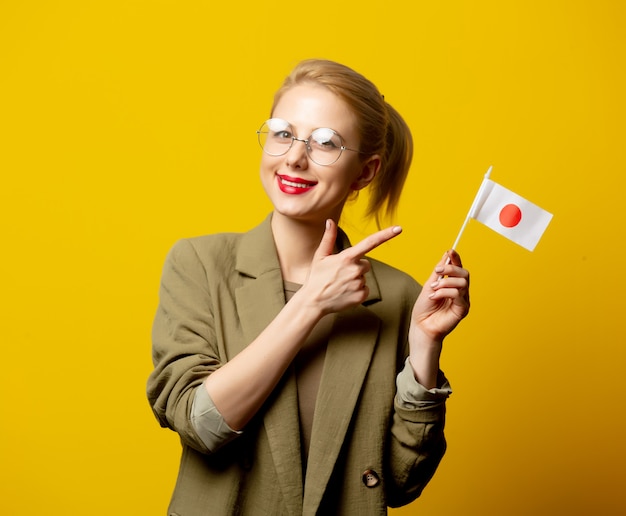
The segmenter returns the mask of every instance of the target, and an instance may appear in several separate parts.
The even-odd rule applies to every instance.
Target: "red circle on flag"
[[[502,226],[510,228],[517,226],[520,222],[522,218],[522,214],[521,210],[517,205],[513,204],[508,204],[501,209],[499,216],[499,220]]]

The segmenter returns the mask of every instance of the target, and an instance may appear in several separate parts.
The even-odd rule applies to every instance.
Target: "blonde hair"
[[[391,217],[395,213],[411,162],[413,153],[413,142],[409,128],[399,113],[387,102],[373,83],[357,72],[346,66],[329,60],[311,59],[300,62],[285,80],[275,95],[272,112],[284,93],[294,86],[305,83],[312,83],[326,87],[345,102],[357,118],[357,130],[360,137],[360,151],[366,158],[375,154],[381,155],[381,167],[370,186],[370,197],[366,214],[374,217],[379,225],[381,215]]]

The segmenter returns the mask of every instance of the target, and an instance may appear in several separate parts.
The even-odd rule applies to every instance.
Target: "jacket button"
[[[362,480],[366,487],[371,488],[378,486],[380,483],[380,479],[378,475],[374,470],[368,469],[363,473]]]

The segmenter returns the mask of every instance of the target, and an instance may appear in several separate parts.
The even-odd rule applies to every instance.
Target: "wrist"
[[[427,389],[431,389],[437,387],[437,378],[439,370],[439,364],[443,342],[440,340],[431,338],[426,334],[416,329],[412,329],[409,333],[409,344],[410,348],[409,361],[413,370],[416,381]]]
[[[418,351],[422,353],[433,352],[440,354],[443,346],[443,338],[435,337],[424,331],[417,325],[411,325],[409,332],[409,342],[411,351]]]
[[[286,306],[292,309],[291,317],[297,318],[300,322],[313,327],[320,321],[325,314],[320,304],[315,302],[306,292],[304,288],[300,288],[293,296]]]

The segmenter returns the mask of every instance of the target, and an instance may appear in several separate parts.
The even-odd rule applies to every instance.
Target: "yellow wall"
[[[257,180],[259,153],[254,132],[268,113],[272,93],[293,64],[308,56],[340,60],[369,76],[405,116],[414,133],[417,153],[398,219],[406,232],[376,254],[423,281],[442,252],[452,243],[487,166],[494,165],[492,178],[555,214],[554,220],[533,254],[472,221],[458,248],[472,272],[473,312],[446,344],[443,365],[456,390],[448,405],[449,451],[431,485],[416,504],[391,514],[443,516],[623,514],[626,418],[622,380],[626,356],[624,244],[625,130],[624,4],[617,0],[392,2],[356,1],[269,3],[113,0],[98,2],[61,0],[0,3],[0,195],[1,253],[0,494],[3,515],[163,515],[176,474],[179,448],[175,434],[159,429],[144,398],[144,382],[150,371],[150,329],[163,257],[177,238],[226,230],[245,230],[258,222],[270,209]],[[357,205],[345,224],[354,241],[364,235]]]

